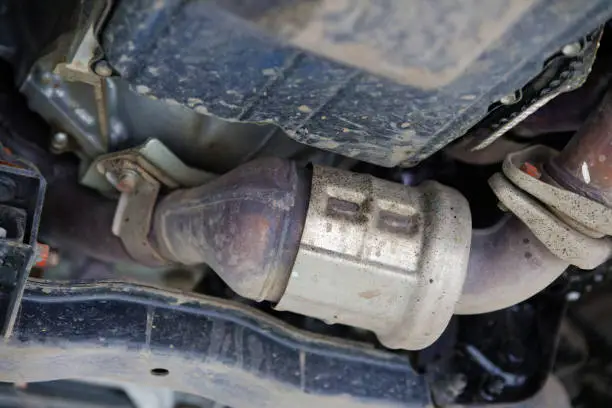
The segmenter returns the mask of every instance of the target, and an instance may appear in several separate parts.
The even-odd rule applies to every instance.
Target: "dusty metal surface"
[[[27,97],[30,108],[38,113],[56,130],[68,134],[70,141],[62,151],[73,150],[89,160],[101,154],[131,148],[144,143],[149,139],[158,139],[189,166],[201,168],[218,174],[223,173],[249,160],[263,156],[293,157],[304,162],[312,161],[330,164],[333,154],[322,157],[321,152],[294,141],[273,125],[267,124],[254,126],[250,124],[225,121],[211,116],[201,114],[179,104],[170,104],[143,96],[129,89],[128,84],[116,76],[103,79],[105,99],[104,109],[98,109],[95,98],[94,88],[88,84],[67,81],[53,71],[52,60],[42,59],[36,63],[21,86],[21,90]],[[108,146],[104,145],[100,127],[101,120],[109,123]]]
[[[217,1],[140,0],[119,2],[102,33],[102,45],[112,68],[141,94],[234,121],[279,124],[294,140],[350,157],[386,166],[415,164],[463,134],[484,117],[492,103],[522,87],[539,72],[549,57],[606,21],[612,14],[612,4],[605,0],[586,2],[575,0],[497,0],[484,3],[471,0],[427,0],[375,2],[290,1]],[[336,52],[337,48],[347,49],[347,54]]]
[[[428,182],[416,188],[377,179],[371,176],[316,166],[314,170],[308,213],[298,252],[287,287],[276,308],[319,318],[330,324],[341,323],[374,331],[385,346],[393,348],[416,349],[424,348],[435,340],[447,325],[461,291],[469,252],[471,228],[471,218],[467,202],[458,192],[434,182]]]
[[[612,242],[604,238],[600,239],[586,235],[572,228],[535,199],[517,187],[498,172],[488,182],[496,195],[509,211],[522,220],[540,241],[556,256],[572,264],[584,269],[592,269],[604,262],[612,255]]]
[[[309,188],[309,177],[306,169],[297,168],[297,163],[274,158],[251,161],[203,186],[171,193],[160,202],[155,210],[154,237],[160,251],[168,260],[189,265],[206,263],[238,294],[249,299],[277,301],[285,288],[298,248],[307,208]]]
[[[291,43],[330,58],[391,79],[397,82],[425,89],[436,89],[449,84],[458,78],[473,63],[535,4],[538,0],[513,0],[481,2],[475,1],[442,1],[414,0],[408,3],[402,0],[394,0],[383,3],[373,3],[368,0],[321,0],[272,7],[253,19],[257,25],[272,33],[281,35]],[[468,13],[464,11],[478,7],[478,13]],[[217,2],[223,7],[223,2]]]
[[[490,228],[473,230],[468,270],[459,301],[455,309],[455,314],[481,314],[506,308],[518,304],[539,292],[560,276],[569,264],[552,253],[531,231],[528,226],[516,217],[507,216]]]

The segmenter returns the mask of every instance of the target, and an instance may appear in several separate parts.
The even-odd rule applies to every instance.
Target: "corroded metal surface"
[[[299,169],[294,162],[271,158],[256,160],[244,165],[201,187],[174,192],[160,202],[155,210],[154,235],[160,251],[168,259],[187,265],[207,263],[235,292],[248,299],[277,301],[286,285],[298,248],[307,209],[309,182],[306,169]]]
[[[596,111],[592,113],[586,123],[578,132],[558,157],[550,162],[549,169],[554,179],[564,187],[582,194],[607,206],[612,208],[612,92],[608,92]]]

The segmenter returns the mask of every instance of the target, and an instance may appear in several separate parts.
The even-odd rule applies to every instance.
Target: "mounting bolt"
[[[574,57],[578,55],[581,52],[582,48],[581,44],[579,42],[575,42],[575,43],[568,44],[566,45],[562,48],[562,52],[565,56],[570,57]]]
[[[106,60],[101,60],[95,64],[94,69],[95,74],[101,77],[109,77],[112,75],[113,71],[111,67]]]
[[[567,301],[572,302],[579,300],[581,296],[581,293],[577,291],[572,291],[568,293],[567,292],[566,299]]]
[[[510,105],[514,104],[520,100],[520,96],[518,92],[514,92],[512,93],[507,95],[501,98],[500,101],[503,105]]]
[[[69,138],[67,134],[63,132],[56,132],[52,137],[51,145],[51,149],[53,152],[60,153],[64,151],[65,151],[68,146],[69,142]]]
[[[117,180],[116,186],[117,190],[123,193],[132,193],[136,188],[137,184],[139,180],[139,176],[137,172],[133,170],[124,170],[119,176]]]
[[[495,396],[499,395],[503,392],[505,387],[505,383],[503,379],[499,378],[493,378],[489,380],[485,386],[485,391],[491,396]]]

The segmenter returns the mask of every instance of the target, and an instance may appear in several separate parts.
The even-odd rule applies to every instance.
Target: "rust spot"
[[[527,162],[525,162],[520,168],[522,171],[535,178],[538,179],[541,177],[541,173],[537,167],[531,163]]]

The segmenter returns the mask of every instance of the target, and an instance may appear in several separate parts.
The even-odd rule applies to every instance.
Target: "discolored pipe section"
[[[155,211],[152,237],[162,256],[175,262],[189,265],[206,263],[235,291],[241,296],[258,301],[278,301],[286,287],[299,246],[306,215],[310,188],[309,169],[298,168],[295,162],[273,158],[252,161],[203,186],[174,192],[161,200]]]
[[[492,227],[480,230],[473,230],[467,275],[463,287],[461,296],[455,308],[455,314],[476,314],[485,313],[505,308],[521,302],[541,291],[562,274],[569,264],[557,257],[542,244],[522,221],[513,216],[506,216]]]
[[[597,110],[592,113],[585,124],[576,134],[560,154],[547,165],[547,170],[551,177],[563,187],[599,202],[612,208],[612,91],[608,91]]]
[[[473,231],[468,271],[462,294],[455,311],[458,314],[475,314],[489,312],[507,307],[523,301],[542,290],[562,274],[569,264],[550,251],[530,230],[528,224],[513,216],[505,219],[492,228]],[[612,208],[612,91],[608,91],[600,105],[561,153],[545,164],[546,177],[550,177],[561,187],[579,194]],[[536,227],[541,229],[542,225]]]

